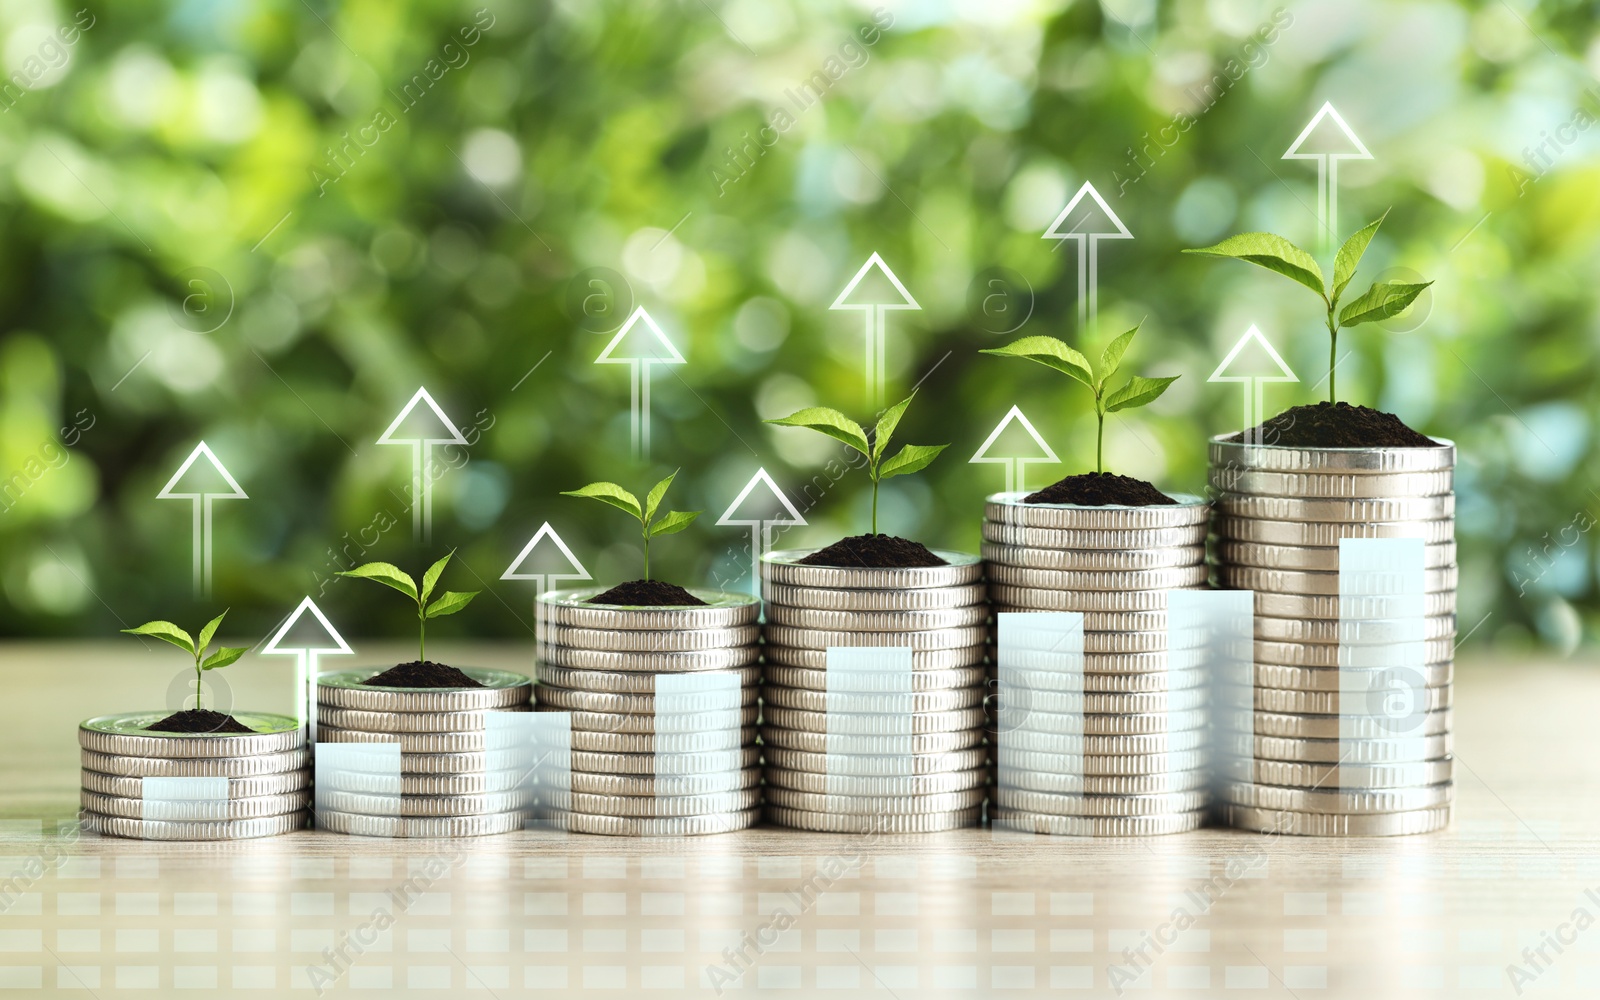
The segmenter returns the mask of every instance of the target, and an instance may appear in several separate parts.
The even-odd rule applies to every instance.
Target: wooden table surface
[[[0,802],[0,988],[85,995],[258,995],[269,988],[363,995],[553,995],[775,993],[908,997],[1062,992],[1089,996],[1196,994],[1311,997],[1600,995],[1600,865],[1597,840],[1600,664],[1474,657],[1458,665],[1456,689],[1457,806],[1452,830],[1395,840],[1304,839],[1214,829],[1175,837],[1106,841],[1007,835],[979,829],[925,837],[857,838],[766,829],[693,840],[633,840],[533,832],[452,842],[363,839],[316,832],[220,845],[151,843],[77,835],[77,722],[91,715],[158,707],[187,674],[171,651],[129,643],[3,646],[0,677],[10,695]],[[286,712],[293,703],[291,661],[250,655],[225,673],[237,706]],[[460,647],[445,651],[452,662],[530,671],[527,647]],[[1124,950],[1141,946],[1154,964],[1135,980]],[[363,663],[394,662],[393,651],[364,647]]]

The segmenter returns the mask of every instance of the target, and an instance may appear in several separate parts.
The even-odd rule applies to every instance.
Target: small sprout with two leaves
[[[440,576],[454,554],[454,550],[426,569],[420,588],[414,578],[388,562],[371,562],[337,574],[346,577],[370,579],[403,593],[415,603],[419,624],[419,663],[426,663],[425,650],[425,625],[427,620],[453,614],[465,608],[479,592],[445,592],[430,602]]]
[[[236,662],[248,651],[248,647],[219,647],[211,656],[206,656],[206,650],[227,613],[226,610],[201,628],[197,639],[171,622],[160,620],[148,622],[136,628],[120,630],[128,634],[150,636],[161,639],[184,650],[193,657],[195,668],[195,711],[202,711],[202,671],[224,668]]]
[[[1138,330],[1138,324],[1110,342],[1103,350],[1098,373],[1094,371],[1087,357],[1059,340],[1044,336],[1025,337],[1001,348],[982,350],[987,354],[1025,358],[1064,373],[1093,391],[1097,421],[1096,472],[1103,473],[1103,436],[1106,413],[1144,406],[1158,398],[1179,376],[1152,378],[1133,376],[1122,387],[1107,393],[1108,383],[1119,367],[1123,356]]]
[[[1236,235],[1208,248],[1187,249],[1182,252],[1245,260],[1283,275],[1315,292],[1324,303],[1330,340],[1329,355],[1329,403],[1336,402],[1335,371],[1337,364],[1337,339],[1339,328],[1391,319],[1406,310],[1431,283],[1376,282],[1357,298],[1340,309],[1339,304],[1368,246],[1387,214],[1359,230],[1346,240],[1336,254],[1332,287],[1328,287],[1316,259],[1286,239],[1271,233],[1253,232]]]
[[[644,579],[649,581],[649,545],[652,537],[684,531],[703,511],[668,511],[658,520],[656,515],[661,502],[679,470],[655,484],[649,491],[643,503],[633,494],[610,482],[596,482],[573,491],[562,491],[561,495],[595,499],[626,512],[640,522],[644,548]]]
[[[908,406],[916,396],[914,391],[910,396],[887,409],[878,420],[870,439],[862,426],[835,409],[823,407],[811,407],[800,410],[784,418],[765,420],[771,424],[809,428],[840,441],[866,457],[872,486],[871,534],[878,535],[877,518],[879,484],[883,479],[917,472],[927,467],[948,445],[927,446],[907,444],[892,457],[885,460],[891,438]]]

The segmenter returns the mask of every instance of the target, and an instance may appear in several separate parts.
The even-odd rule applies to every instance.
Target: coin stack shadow
[[[988,775],[983,741],[985,598],[980,560],[970,554],[938,551],[946,566],[891,568],[813,566],[798,562],[811,550],[772,551],[762,558],[762,584],[766,607],[762,675],[762,734],[767,820],[779,826],[821,832],[890,834],[934,832],[976,825],[981,819]],[[883,694],[883,712],[857,712],[872,707],[874,694],[849,694],[851,723],[844,723],[836,709],[831,753],[828,647],[893,647],[910,649],[909,690]]]
[[[1183,833],[1205,824],[1209,801],[1207,759],[1207,691],[1197,649],[1168,650],[1168,592],[1206,588],[1204,545],[1208,509],[1203,497],[1179,493],[1176,504],[1137,507],[1028,504],[1014,491],[988,498],[982,550],[995,615],[1008,612],[1082,612],[1082,673],[1072,669],[1072,658],[1030,648],[995,652],[999,704],[991,711],[996,749],[996,787],[990,815],[997,829],[1087,837]]]
[[[540,820],[558,829],[589,834],[653,837],[695,836],[731,832],[752,826],[759,818],[760,794],[756,734],[760,604],[749,595],[690,589],[705,606],[631,607],[590,603],[597,589],[550,592],[539,598],[547,624],[538,670],[537,710],[571,713],[571,788],[552,792],[541,801]]]
[[[524,768],[514,767],[510,754],[498,763],[490,745],[490,715],[529,712],[532,684],[526,676],[505,671],[465,668],[461,671],[484,686],[441,688],[388,688],[361,683],[377,671],[364,669],[324,673],[318,677],[318,754],[328,756],[323,744],[399,744],[398,787],[395,773],[351,758],[334,767],[318,766],[316,796],[316,826],[333,833],[402,838],[461,837],[506,833],[522,829],[534,798]]]
[[[1305,448],[1246,444],[1218,435],[1210,443],[1210,484],[1216,491],[1212,561],[1218,587],[1255,591],[1255,674],[1253,688],[1236,704],[1249,709],[1253,740],[1240,733],[1239,754],[1219,762],[1220,817],[1231,826],[1287,834],[1342,836],[1415,834],[1449,825],[1453,795],[1451,712],[1457,573],[1454,536],[1453,443],[1435,447]],[[1412,611],[1396,596],[1346,597],[1341,618],[1341,539],[1421,539],[1423,595]]]
[[[82,829],[87,832],[144,840],[213,841],[246,839],[279,835],[303,828],[309,816],[311,775],[303,731],[285,717],[281,731],[246,734],[140,735],[136,727],[105,724],[119,717],[84,722],[80,732]],[[167,713],[150,713],[147,722],[154,722]]]

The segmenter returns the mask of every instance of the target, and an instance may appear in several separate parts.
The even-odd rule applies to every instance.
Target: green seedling
[[[1103,472],[1103,436],[1106,413],[1142,407],[1156,399],[1180,376],[1152,378],[1133,376],[1118,389],[1108,392],[1108,383],[1119,367],[1123,356],[1138,330],[1137,325],[1110,342],[1103,350],[1098,373],[1094,371],[1086,356],[1057,339],[1043,336],[1026,337],[1000,348],[982,350],[986,354],[1024,358],[1061,372],[1089,388],[1093,393],[1097,420],[1096,473]]]
[[[562,491],[562,495],[595,499],[628,513],[640,522],[644,548],[644,579],[649,581],[649,545],[652,537],[684,531],[703,511],[669,511],[658,520],[656,514],[662,500],[678,472],[676,471],[657,483],[651,488],[642,504],[636,496],[616,484],[608,482],[593,483],[573,491]]]
[[[862,426],[835,409],[823,407],[811,407],[800,410],[787,417],[764,421],[776,425],[808,428],[840,441],[866,457],[872,486],[871,534],[877,535],[878,486],[883,479],[917,472],[927,467],[948,445],[926,446],[908,444],[892,457],[884,460],[890,441],[905,411],[916,395],[910,396],[886,410],[878,420],[870,439]]]
[[[1284,238],[1270,233],[1254,232],[1235,235],[1211,247],[1186,250],[1182,252],[1245,260],[1276,272],[1314,291],[1324,303],[1329,337],[1329,403],[1336,402],[1335,381],[1338,331],[1342,328],[1389,319],[1403,312],[1431,283],[1376,282],[1357,298],[1340,309],[1339,304],[1365,251],[1388,213],[1355,232],[1336,253],[1332,286],[1328,287],[1317,263],[1313,257]]]
[[[220,647],[209,656],[204,655],[216,631],[227,614],[226,610],[201,628],[197,639],[174,624],[163,620],[151,621],[135,628],[120,630],[128,634],[151,636],[172,644],[184,650],[193,657],[196,671],[195,686],[196,694],[195,711],[202,710],[202,676],[204,671],[224,668],[238,661],[249,647]]]
[[[426,569],[420,588],[414,578],[391,563],[375,562],[364,564],[348,571],[342,571],[337,575],[373,580],[404,594],[415,603],[419,624],[419,662],[426,663],[425,650],[425,629],[427,620],[453,614],[465,608],[478,592],[445,592],[430,602],[440,576],[454,554],[453,550]]]

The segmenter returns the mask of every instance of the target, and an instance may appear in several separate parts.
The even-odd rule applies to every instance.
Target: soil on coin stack
[[[244,725],[230,715],[210,710],[197,710],[189,709],[174,713],[146,727],[146,731],[157,732],[194,734],[225,733],[252,733],[257,731]]]
[[[628,606],[666,607],[671,606],[703,606],[707,603],[697,598],[683,587],[659,581],[637,580],[618,585],[594,597],[587,599],[587,603]]]
[[[1131,477],[1108,473],[1087,473],[1068,476],[1055,483],[1024,498],[1023,503],[1071,504],[1085,506],[1103,506],[1110,505],[1133,506],[1172,505],[1178,502],[1161,492],[1148,482]]]
[[[901,537],[882,534],[866,534],[844,538],[799,560],[800,564],[834,567],[896,568],[942,566],[948,563],[921,544]]]
[[[434,688],[483,687],[481,683],[454,667],[433,661],[408,661],[383,671],[361,682],[364,685],[403,688]]]
[[[1266,421],[1252,432],[1260,435],[1260,440],[1269,445],[1292,447],[1366,448],[1373,447],[1443,447],[1439,443],[1409,427],[1394,414],[1344,402],[1323,402],[1293,407]],[[1231,437],[1230,441],[1244,441],[1246,435],[1242,432]]]

